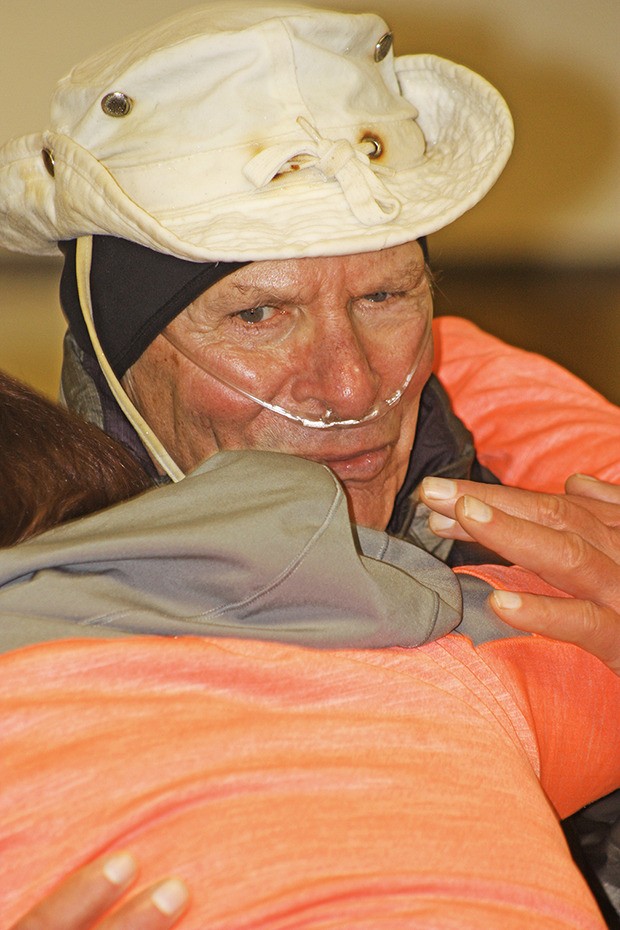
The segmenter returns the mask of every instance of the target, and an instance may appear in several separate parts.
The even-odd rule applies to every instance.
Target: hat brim
[[[354,215],[337,181],[323,179],[313,170],[301,171],[282,177],[277,184],[215,200],[204,210],[199,202],[193,209],[150,210],[125,191],[108,167],[66,135],[50,132],[11,143],[0,152],[0,211],[6,219],[3,241],[7,247],[42,254],[54,254],[57,241],[92,234],[113,235],[189,261],[244,261],[363,252],[389,247],[430,234],[454,221],[481,200],[497,180],[509,157],[513,142],[513,121],[501,95],[481,77],[461,66],[432,55],[412,55],[394,59],[395,69],[403,97],[418,110],[418,123],[426,139],[426,153],[415,165],[381,175],[382,183],[401,206],[397,216],[374,225],[362,225]],[[57,176],[51,178],[41,156],[41,148],[53,149]]]

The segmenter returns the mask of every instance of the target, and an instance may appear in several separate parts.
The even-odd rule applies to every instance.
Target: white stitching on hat
[[[332,140],[324,137],[301,115],[296,121],[310,138],[310,142],[292,141],[271,146],[252,158],[243,169],[244,175],[258,188],[264,188],[276,175],[290,171],[311,168],[318,170],[326,180],[337,179],[353,214],[362,224],[370,226],[395,219],[401,211],[401,202],[389,192],[377,174],[393,174],[389,168],[373,164],[364,150],[369,143],[360,143],[356,148],[346,139]]]

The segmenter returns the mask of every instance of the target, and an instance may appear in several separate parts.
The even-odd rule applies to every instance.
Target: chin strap
[[[177,482],[183,479],[185,475],[172,458],[132,403],[110,365],[104,353],[94,326],[90,285],[90,275],[92,255],[92,236],[78,238],[76,246],[76,277],[79,298],[83,316],[97,360],[113,395],[120,408],[131,424],[154,461],[159,464],[172,481]]]

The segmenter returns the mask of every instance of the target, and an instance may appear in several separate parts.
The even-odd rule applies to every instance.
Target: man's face
[[[373,406],[400,388],[424,339],[424,321],[430,312],[431,295],[422,252],[416,241],[380,251],[344,256],[260,261],[243,267],[212,286],[170,324],[170,338],[186,351],[181,352],[163,335],[158,336],[128,373],[124,385],[135,405],[182,469],[188,472],[219,450],[260,449],[293,454],[325,464],[342,480],[353,520],[362,525],[385,528],[406,470],[416,428],[420,392],[431,371],[432,343],[427,343],[416,371],[399,402],[388,408],[386,414],[354,427],[311,428],[257,404],[206,371],[225,373],[230,384],[242,384],[258,397],[290,410],[306,410],[312,419],[329,409],[338,420],[361,420]]]

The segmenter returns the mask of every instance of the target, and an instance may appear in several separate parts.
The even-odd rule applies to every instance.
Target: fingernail
[[[423,479],[422,486],[425,496],[433,500],[439,500],[443,501],[455,498],[457,494],[457,488],[456,481],[434,477],[428,477]]]
[[[122,852],[114,855],[107,860],[103,867],[103,872],[106,878],[113,884],[118,886],[122,886],[126,884],[134,878],[137,872],[137,864],[134,858],[130,853]]]
[[[441,514],[431,513],[428,519],[428,524],[431,531],[435,532],[450,531],[455,527],[456,521]]]
[[[180,879],[169,879],[159,886],[152,895],[151,899],[156,908],[162,913],[167,916],[173,916],[182,910],[189,898],[189,893],[185,884]]]
[[[576,473],[571,476],[576,478],[581,479],[601,483],[599,479],[594,476],[582,473]]]
[[[499,590],[495,590],[492,595],[492,597],[498,607],[504,609],[512,610],[522,608],[522,599],[520,595],[514,592]]]
[[[477,522],[486,523],[491,521],[493,514],[491,508],[480,500],[469,496],[464,496],[462,504],[465,516]]]

